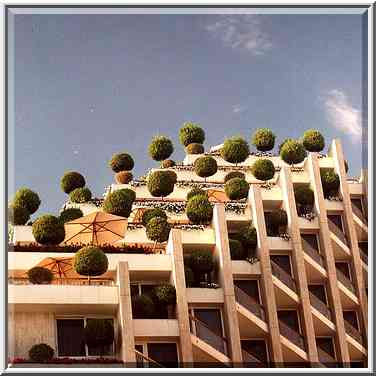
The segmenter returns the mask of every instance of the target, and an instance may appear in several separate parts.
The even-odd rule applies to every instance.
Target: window
[[[332,222],[343,232],[344,232],[343,227],[342,216],[340,215],[327,215],[328,219]]]
[[[288,274],[291,276],[292,276],[292,271],[291,267],[290,258],[288,255],[270,255],[270,259]]]
[[[358,330],[359,330],[359,327],[357,315],[356,311],[344,311],[343,314],[344,320],[345,320],[353,327]]]
[[[240,289],[245,292],[248,296],[252,297],[256,302],[260,304],[260,296],[259,291],[258,280],[234,280],[234,284]]]
[[[363,242],[359,242],[358,245],[362,252],[363,251],[367,256],[368,254],[368,241],[361,241]]]
[[[161,364],[167,367],[178,367],[178,361],[177,348],[176,343],[148,343],[147,346],[148,352],[148,356],[152,359]]]
[[[253,339],[251,340],[241,340],[241,348],[261,361],[266,364],[268,362],[268,358],[267,345],[264,339]]]
[[[296,310],[278,310],[277,315],[278,313],[278,319],[297,332],[300,333],[300,329],[298,313]]]
[[[84,328],[89,320],[90,322],[90,318],[86,318],[68,319],[62,318],[57,320],[57,333],[58,355],[60,357],[67,356],[71,357],[94,356],[103,356],[113,355],[113,344],[107,346],[101,347],[86,346],[84,339]],[[114,320],[111,318],[105,318],[108,320]]]
[[[327,303],[326,290],[325,285],[321,285],[317,284],[319,285],[309,285],[308,287],[310,292],[315,296],[321,301],[325,304],[327,305]]]
[[[361,198],[352,198],[351,201],[351,203],[363,213],[363,209],[362,200]]]
[[[320,337],[316,338],[316,343],[318,347],[334,358],[335,358],[335,351],[332,337]]]
[[[350,281],[352,280],[351,276],[350,267],[348,263],[346,262],[335,262],[336,269],[337,269],[345,275]]]
[[[305,241],[314,249],[319,253],[320,253],[320,251],[318,239],[316,234],[301,234],[301,238]],[[303,244],[304,246],[304,241]]]

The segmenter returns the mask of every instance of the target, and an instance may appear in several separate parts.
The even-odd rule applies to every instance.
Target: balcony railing
[[[323,257],[319,254],[318,250],[316,249],[308,242],[302,237],[302,244],[304,252],[308,254],[311,258],[317,262],[320,266],[325,267],[324,261]]]
[[[344,244],[348,246],[348,241],[346,236],[342,229],[341,229],[334,223],[328,218],[328,224],[330,231],[338,237]]]
[[[364,343],[363,337],[361,333],[355,328],[346,320],[344,320],[344,324],[346,333],[348,334],[358,342],[363,345]]]
[[[277,264],[271,260],[271,264],[272,274],[292,290],[297,293],[297,289],[296,284],[293,278],[283,269]]]
[[[191,333],[210,345],[217,350],[226,355],[228,354],[227,347],[227,340],[221,335],[215,332],[211,329],[206,324],[190,314],[190,325]]]
[[[51,285],[75,285],[106,286],[114,286],[115,282],[110,279],[106,279],[90,278],[90,280],[82,278],[55,278],[51,283]],[[14,278],[10,277],[8,280],[8,284],[17,285],[33,285],[28,278]]]
[[[332,321],[332,316],[331,311],[328,306],[312,293],[310,291],[309,293],[311,305],[326,317],[330,320]]]
[[[329,354],[324,350],[318,346],[317,345],[318,356],[320,363],[327,367],[338,367],[338,363],[336,359]]]
[[[152,368],[156,367],[158,368],[162,368],[164,367],[163,365],[148,357],[140,352],[136,350],[133,351],[135,351],[136,361],[136,367],[139,368]]]
[[[243,349],[242,348],[242,352],[243,364],[247,367],[264,367],[266,366],[265,363],[245,350]]]
[[[286,324],[281,320],[279,320],[279,324],[280,334],[282,335],[293,343],[300,348],[305,351],[305,343],[304,338],[302,335]]]
[[[254,298],[250,296],[237,286],[234,286],[236,301],[259,318],[264,321],[265,321],[265,312],[263,308]]]
[[[356,293],[355,288],[352,283],[350,279],[346,276],[338,269],[336,269],[337,277],[338,280],[347,288],[353,293],[355,294]]]
[[[360,210],[351,200],[352,212],[365,224],[367,224],[367,219],[365,215],[363,214],[362,210]]]

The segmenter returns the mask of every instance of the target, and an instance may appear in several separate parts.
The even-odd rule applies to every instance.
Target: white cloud
[[[264,55],[272,46],[269,35],[262,29],[262,25],[260,21],[260,16],[252,14],[239,14],[237,15],[233,14],[231,15],[220,15],[218,21],[212,24],[206,25],[206,30],[210,32],[215,37],[222,40],[225,45],[234,49],[241,49],[246,50],[255,55]]]
[[[233,113],[241,113],[247,111],[247,106],[238,104],[234,105],[233,104],[232,109]]]
[[[360,142],[362,134],[361,117],[361,113],[359,110],[352,106],[344,92],[339,90],[331,90],[327,95],[325,99],[325,103],[327,116],[330,123],[336,128],[347,134],[351,138],[352,142]]]

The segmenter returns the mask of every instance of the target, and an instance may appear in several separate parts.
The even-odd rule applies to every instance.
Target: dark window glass
[[[324,285],[309,285],[309,291],[325,304],[327,304],[326,294]]]
[[[362,201],[360,198],[353,198],[352,200],[351,198],[351,203],[355,205],[361,212],[363,212]]]
[[[146,284],[142,284],[144,285],[141,285],[141,293],[144,294],[152,295],[153,293],[153,292],[155,285]]]
[[[267,346],[265,341],[263,340],[242,340],[241,343],[241,347],[247,352],[264,363],[267,363],[268,359],[267,352]]]
[[[258,281],[256,280],[235,280],[234,283],[237,287],[243,291],[249,296],[253,298],[256,302],[260,303],[259,291],[258,286]]]
[[[366,241],[362,242],[364,241],[358,243],[359,248],[363,251],[363,254],[364,252],[367,256],[368,254],[368,242]]]
[[[301,234],[302,239],[303,239],[314,249],[319,253],[319,248],[318,239],[316,234]],[[303,245],[304,247],[304,243],[303,241]]]
[[[88,346],[88,355],[93,356],[97,356],[112,355],[113,353],[113,344],[107,344],[109,345],[96,346],[90,345],[92,346]],[[111,321],[113,326],[113,320],[111,319],[104,319],[110,321]],[[87,323],[90,322],[91,319],[87,319],[86,321]]]
[[[222,326],[220,310],[218,309],[194,309],[194,314],[196,318],[205,324],[210,329],[215,333],[221,336],[222,336]]]
[[[349,280],[352,280],[350,270],[349,264],[346,262],[335,262],[335,264],[336,268],[342,272]]]
[[[328,219],[330,220],[343,232],[342,216],[340,215],[327,215]]]
[[[175,343],[148,343],[147,348],[148,346],[148,356],[152,359],[161,364],[167,367],[178,367],[178,362],[177,347]]]
[[[131,296],[135,296],[139,295],[139,288],[138,284],[131,284],[130,286]]]
[[[335,358],[335,353],[334,348],[333,341],[331,337],[325,337],[323,338],[316,338],[316,342],[318,347],[319,347],[328,354]]]
[[[58,356],[85,356],[84,329],[84,319],[62,319],[57,321],[58,352]]]
[[[286,272],[288,274],[291,276],[292,276],[291,266],[290,261],[290,257],[287,255],[272,255],[271,254],[270,259]]]
[[[288,326],[293,329],[297,332],[300,332],[299,327],[299,322],[298,315],[297,311],[291,310],[279,310],[278,313],[278,318]]]
[[[143,353],[143,345],[135,345],[135,348],[138,352]]]
[[[364,368],[366,367],[364,362],[362,361],[353,361],[355,362],[351,362],[350,365],[351,368]]]
[[[359,330],[358,324],[357,315],[356,311],[344,311],[343,314],[344,319],[356,329]]]

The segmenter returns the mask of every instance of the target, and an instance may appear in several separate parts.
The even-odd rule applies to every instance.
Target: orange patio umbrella
[[[66,234],[64,242],[66,244],[90,244],[97,245],[114,243],[119,240],[124,238],[125,233],[127,226],[127,220],[126,218],[98,211],[72,221],[65,223],[65,230]]]
[[[45,268],[50,270],[55,277],[62,278],[81,278],[75,271],[72,263],[74,258],[70,257],[47,257],[40,261],[37,266]]]

